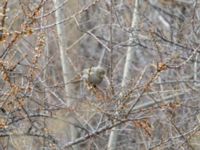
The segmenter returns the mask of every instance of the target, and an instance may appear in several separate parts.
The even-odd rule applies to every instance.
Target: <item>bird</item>
[[[97,66],[93,67],[87,68],[82,71],[81,75],[79,75],[69,82],[72,83],[79,83],[83,81],[84,82],[90,85],[91,85],[95,86],[100,84],[103,80],[105,76],[106,72],[104,68],[100,66]]]
[[[92,85],[99,85],[103,80],[106,73],[105,69],[104,68],[100,66],[98,66],[89,68],[83,70],[82,80],[86,82],[87,83],[88,83]]]

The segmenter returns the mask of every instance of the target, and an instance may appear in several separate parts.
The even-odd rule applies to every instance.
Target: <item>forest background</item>
[[[4,150],[50,150],[78,149],[99,150],[161,150],[200,149],[200,124],[199,120],[200,102],[200,63],[199,59],[200,47],[200,0],[195,0],[0,0],[0,149]],[[99,77],[98,73],[93,68],[103,68],[102,82],[94,82],[90,77]]]

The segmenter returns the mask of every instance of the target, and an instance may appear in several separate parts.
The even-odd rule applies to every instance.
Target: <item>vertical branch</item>
[[[60,51],[60,55],[61,63],[63,74],[64,83],[66,83],[71,79],[73,78],[73,68],[69,60],[67,55],[66,54],[65,50],[68,46],[67,42],[66,29],[65,25],[62,22],[61,24],[57,24],[56,29],[57,29],[58,39],[59,47]],[[64,11],[63,7],[59,9],[55,12],[56,20],[56,22],[58,22],[64,18]],[[68,97],[69,95],[69,98],[72,91],[72,85],[68,84],[66,85],[65,86],[65,91]],[[56,8],[59,7],[62,2],[61,0],[54,0],[54,3]],[[68,98],[67,105],[70,106],[71,106],[72,102],[72,99]]]
[[[2,16],[1,25],[1,30],[3,30],[5,23],[6,13],[8,1],[6,0],[5,1],[5,5],[4,3],[2,15],[4,16]]]
[[[122,85],[121,85],[123,89],[131,79],[132,78],[131,73],[132,67],[131,67],[133,59],[135,58],[134,51],[135,50],[131,47],[128,47],[126,58],[124,69],[123,76]],[[135,0],[135,8],[133,12],[132,19],[131,28],[133,29],[133,33],[131,35],[129,39],[129,44],[133,44],[131,43],[137,39],[138,23],[138,13],[139,1],[137,0]]]
[[[45,53],[43,60],[44,62],[43,63],[44,65],[47,61],[48,62],[49,51],[48,42],[48,36],[49,35],[45,36],[45,45],[44,52],[45,50],[44,55]],[[44,111],[48,110],[49,105],[48,107],[47,92],[48,94],[47,89],[43,89],[45,90],[43,97],[44,95],[43,100],[43,107]],[[41,20],[40,29],[41,27],[41,32],[44,33],[43,27],[45,24],[44,17],[41,17],[40,22]],[[44,130],[47,129],[47,120],[44,116],[43,121]],[[48,66],[44,71],[43,79],[46,81],[47,75]],[[45,8],[45,4],[44,7],[41,8],[41,16],[44,16]],[[46,146],[47,141],[46,138],[43,138],[43,147],[47,147]],[[46,57],[45,56],[47,56],[47,60]]]
[[[74,72],[73,68],[69,59],[67,55],[66,54],[66,50],[68,46],[67,42],[68,40],[66,34],[66,27],[64,23],[57,23],[59,22],[65,18],[64,13],[65,12],[63,7],[60,7],[63,2],[62,0],[54,0],[53,3],[54,1],[55,8],[59,8],[55,13],[56,21],[57,25],[56,26],[58,37],[59,46],[60,52],[60,56],[62,69],[64,81],[64,83],[66,83],[71,79],[73,78]],[[64,86],[67,97],[67,105],[68,107],[72,107],[73,103],[74,103],[72,97],[74,97],[75,93],[75,86],[71,84],[65,84],[65,86]],[[69,133],[70,131],[70,136],[71,140],[74,140],[76,138],[77,132],[74,126],[70,126]],[[72,114],[69,117],[69,121],[72,122],[74,122],[73,116],[71,116]],[[76,149],[75,147],[72,148]]]
[[[6,16],[6,13],[8,1],[6,0],[5,1],[5,3],[4,3],[2,15],[3,15],[1,21],[0,34],[0,40],[1,42],[4,38],[3,33],[4,35],[4,28]]]
[[[194,67],[194,81],[196,85],[198,83],[197,74],[197,70],[198,66],[197,62],[199,53],[197,53],[195,58]]]
[[[112,33],[113,27],[112,29],[113,21],[113,1],[111,0],[111,5],[110,10],[111,14],[110,19],[110,48],[109,46],[110,50],[110,86],[111,92],[114,96],[114,92],[113,79],[113,64],[112,66],[113,60],[113,47],[112,43],[113,39]]]
[[[131,68],[132,62],[135,57],[134,49],[132,47],[128,47],[126,58],[124,69],[123,76],[122,84],[121,85],[123,89],[125,88],[128,83],[131,79],[132,78],[131,74],[132,66]],[[138,17],[139,0],[135,0],[135,8],[133,12],[132,19],[131,28],[134,29],[133,32],[130,37],[128,42],[129,42],[130,45],[134,40],[138,39],[137,38],[138,22]],[[108,144],[108,150],[114,150],[116,149],[118,133],[117,135],[117,127],[114,127],[111,131]],[[115,113],[118,114],[118,112]]]

